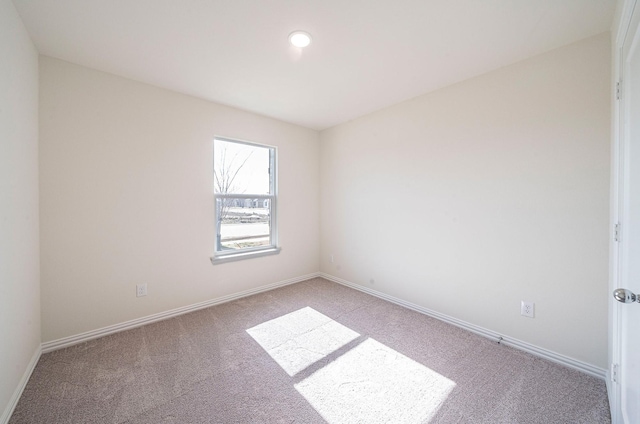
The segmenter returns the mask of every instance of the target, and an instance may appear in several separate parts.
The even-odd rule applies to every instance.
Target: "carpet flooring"
[[[424,315],[321,278],[317,278],[108,336],[42,355],[11,418],[10,424],[29,423],[412,423],[610,423],[609,408],[604,381],[508,347]]]

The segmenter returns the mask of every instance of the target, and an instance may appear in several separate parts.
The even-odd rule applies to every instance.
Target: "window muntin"
[[[277,235],[275,227],[276,189],[276,151],[274,147],[217,137],[214,140],[214,184],[216,235],[214,260],[238,257],[247,257],[246,253],[272,251],[277,248]]]

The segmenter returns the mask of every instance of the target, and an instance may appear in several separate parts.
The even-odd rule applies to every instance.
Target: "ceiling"
[[[54,0],[12,0],[40,53],[157,86],[319,130],[325,129],[399,102],[608,30],[613,17],[616,0]],[[310,32],[314,38],[311,46],[301,50],[288,45],[288,33],[300,29]]]

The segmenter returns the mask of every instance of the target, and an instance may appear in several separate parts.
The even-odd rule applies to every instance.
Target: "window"
[[[276,148],[248,142],[215,137],[214,142],[214,188],[215,210],[215,251],[212,263],[278,253],[276,224]]]

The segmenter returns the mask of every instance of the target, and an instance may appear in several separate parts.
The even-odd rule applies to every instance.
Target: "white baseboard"
[[[42,352],[40,344],[38,345],[22,377],[0,419],[0,424],[6,424],[8,423],[29,379],[38,362]]]
[[[332,275],[320,272],[320,277],[366,293],[443,321],[496,341],[500,341],[501,344],[507,345],[543,358],[577,370],[595,377],[606,380],[606,370],[578,360],[534,345],[511,337],[502,335],[496,332],[467,322],[426,308],[360,285],[341,279]]]
[[[115,333],[184,314],[201,309],[274,289],[280,287],[318,277],[326,279],[369,294],[451,324],[496,341],[501,340],[501,343],[580,371],[598,378],[606,380],[606,370],[575,359],[496,332],[397,298],[386,294],[339,278],[329,274],[319,272],[309,274],[221,297],[159,313],[75,335],[43,343],[40,352],[45,353],[70,346]]]
[[[303,281],[320,276],[319,272],[309,274],[278,282],[269,284],[256,288],[190,305],[143,317],[75,335],[43,343],[42,344],[42,353],[46,353],[108,335],[177,316],[216,305],[224,303],[284,286]]]

